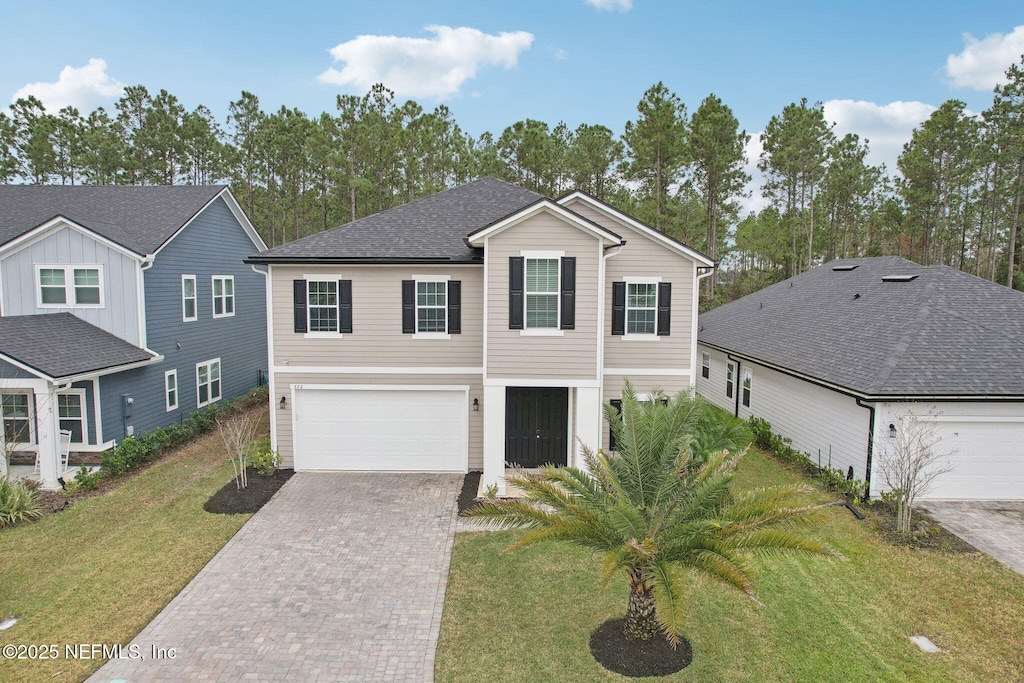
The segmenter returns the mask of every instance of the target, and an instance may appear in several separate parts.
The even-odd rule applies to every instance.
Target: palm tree
[[[506,479],[523,493],[522,498],[489,501],[469,512],[475,521],[504,529],[523,528],[527,530],[508,550],[550,539],[571,542],[603,554],[602,575],[604,587],[619,570],[626,570],[630,591],[624,625],[628,640],[649,640],[661,631],[674,647],[679,641],[683,624],[685,569],[716,577],[753,596],[753,558],[788,551],[829,554],[828,548],[793,529],[795,523],[806,519],[816,508],[799,500],[809,487],[797,485],[733,492],[729,489],[735,467],[747,450],[737,450],[740,431],[732,417],[717,412],[698,397],[682,393],[670,402],[660,392],[649,401],[641,402],[628,382],[622,394],[621,418],[610,405],[604,408],[617,444],[617,455],[583,449],[586,469],[548,466],[535,473],[518,470]]]

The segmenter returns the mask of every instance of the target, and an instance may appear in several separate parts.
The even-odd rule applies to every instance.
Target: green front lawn
[[[20,620],[14,628],[0,633],[0,643],[34,645],[57,644],[63,657],[65,644],[112,644],[129,642],[198,572],[251,516],[247,515],[216,515],[202,510],[207,499],[234,476],[218,434],[213,432],[160,460],[109,492],[76,503],[66,510],[35,523],[0,531],[0,619],[16,615]],[[0,658],[0,681],[81,681],[102,664],[101,660],[13,661]]]
[[[694,664],[665,681],[1024,681],[1024,578],[983,554],[955,555],[893,547],[842,507],[825,509],[815,534],[848,559],[844,561],[817,557],[788,557],[762,562],[757,584],[762,607],[734,589],[696,578],[690,587],[691,607],[686,634],[694,647]],[[601,594],[598,579],[599,561],[587,551],[549,542],[500,555],[517,532],[470,532],[456,536],[437,657],[437,681],[570,681],[628,680],[604,670],[588,653],[589,633],[606,619],[623,616],[628,592],[623,576]],[[800,478],[753,449],[741,465],[736,484],[738,488],[789,483]],[[907,638],[925,634],[945,651],[939,654],[923,654]]]

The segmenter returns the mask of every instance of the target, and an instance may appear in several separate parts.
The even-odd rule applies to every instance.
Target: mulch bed
[[[477,494],[479,490],[479,484],[482,476],[482,472],[469,472],[465,476],[462,488],[457,501],[458,505],[458,514],[463,517],[467,511],[479,505]]]
[[[967,554],[979,552],[975,547],[944,528],[927,515],[919,510],[914,511],[911,522],[912,533],[908,535],[897,532],[895,511],[889,506],[881,503],[874,503],[870,505],[860,507],[867,519],[883,539],[896,546],[934,551],[952,554]]]
[[[591,654],[602,666],[611,671],[627,677],[664,676],[677,672],[690,664],[693,658],[692,646],[684,637],[674,650],[665,638],[660,636],[647,641],[634,641],[626,639],[623,627],[624,618],[617,618],[605,622],[592,632],[589,644]]]
[[[251,466],[247,471],[248,483],[246,489],[238,489],[233,478],[227,483],[204,504],[204,510],[211,513],[220,514],[243,514],[254,513],[269,501],[272,497],[295,472],[291,469],[285,469],[279,470],[270,476],[259,475]]]

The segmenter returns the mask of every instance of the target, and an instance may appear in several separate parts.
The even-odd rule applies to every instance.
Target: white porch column
[[[601,391],[600,387],[576,387],[576,435],[578,439],[573,448],[575,466],[585,470],[587,465],[583,462],[580,441],[595,452],[601,447],[602,412]]]
[[[57,479],[61,474],[59,470],[60,465],[59,422],[56,408],[57,402],[55,389],[51,387],[46,392],[38,390],[34,393],[37,435],[37,446],[39,450],[40,478],[44,489],[56,489],[61,487]]]
[[[506,406],[506,388],[502,386],[491,386],[485,385],[483,397],[484,419],[483,468],[482,484],[485,491],[488,486],[496,485],[498,496],[505,495],[505,428]]]

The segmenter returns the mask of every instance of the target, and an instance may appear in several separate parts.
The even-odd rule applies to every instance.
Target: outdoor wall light
[[[473,411],[478,413],[480,404],[479,403],[479,399],[474,397],[473,402]]]
[[[280,402],[280,409],[286,409],[287,402],[287,398],[286,396],[282,396]]]
[[[897,429],[894,423],[890,423],[889,428],[889,437],[892,438],[896,438],[897,434]]]

